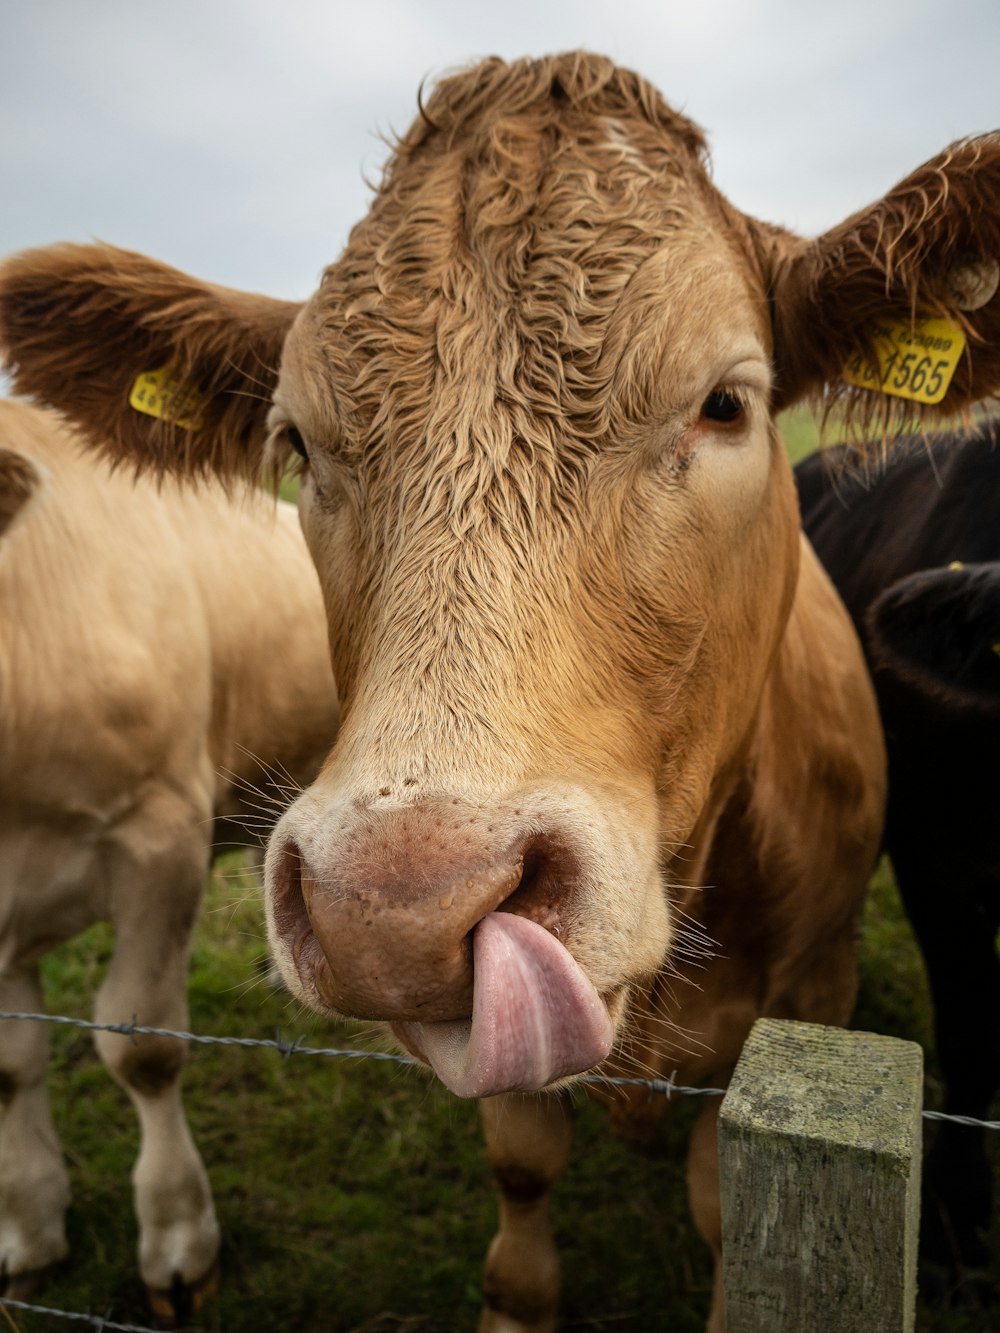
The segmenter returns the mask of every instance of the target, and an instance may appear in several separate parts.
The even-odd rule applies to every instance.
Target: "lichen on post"
[[[798,1333],[805,1329],[822,1329],[827,1333],[906,1333],[914,1328],[920,1183],[922,1052],[916,1044],[887,1037],[795,1022],[764,1019],[754,1024],[720,1112],[719,1143],[722,1192],[724,1274],[728,1333]]]

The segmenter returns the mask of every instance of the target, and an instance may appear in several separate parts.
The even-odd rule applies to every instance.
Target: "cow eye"
[[[701,413],[702,417],[708,420],[724,424],[732,424],[740,419],[744,410],[743,402],[738,395],[730,391],[722,390],[715,390],[707,397],[702,406]]]
[[[308,452],[302,435],[298,428],[294,426],[288,426],[286,430],[286,434],[288,441],[295,452],[302,460],[308,462]]]

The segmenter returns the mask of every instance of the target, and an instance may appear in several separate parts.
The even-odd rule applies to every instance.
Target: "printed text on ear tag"
[[[160,369],[139,374],[133,384],[129,398],[130,406],[137,411],[169,422],[184,429],[192,429],[198,425],[198,416],[202,403],[202,397],[194,390],[182,391],[175,367],[169,365]]]
[[[959,326],[943,318],[924,318],[912,324],[887,320],[879,321],[871,333],[878,372],[861,352],[853,354],[843,371],[843,378],[850,384],[926,404],[937,404],[944,398],[965,346],[965,335]]]

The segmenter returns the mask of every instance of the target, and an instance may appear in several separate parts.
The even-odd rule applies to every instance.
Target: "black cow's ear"
[[[938,568],[913,574],[895,582],[879,596],[868,610],[867,625],[875,669],[889,673],[921,693],[940,698],[952,704],[984,709],[1000,717],[1000,562]]]
[[[955,412],[1000,390],[1000,132],[959,142],[912,173],[881,200],[810,242],[775,228],[755,224],[754,232],[772,304],[777,388],[777,409],[811,395],[841,405],[848,416],[887,417],[890,399],[900,421]],[[891,395],[879,389],[892,348],[893,328],[902,343],[925,318],[943,319],[958,335],[950,350],[942,348],[949,335],[938,331],[900,348],[886,380]],[[908,349],[917,352],[906,368],[913,372],[926,351],[929,359],[907,383],[902,364]],[[938,365],[954,353],[954,366]]]
[[[21,253],[0,266],[0,349],[16,390],[55,408],[81,428],[86,438],[112,459],[159,472],[253,474],[259,464],[265,436],[264,425],[285,336],[300,306],[204,283],[140,255],[102,245],[65,245]]]
[[[0,541],[15,521],[19,518],[41,488],[42,478],[39,469],[33,461],[15,450],[0,447]]]

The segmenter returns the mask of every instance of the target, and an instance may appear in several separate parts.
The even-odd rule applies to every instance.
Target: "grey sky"
[[[644,74],[709,132],[717,181],[737,205],[754,214],[813,233],[842,219],[957,136],[1000,127],[1000,4],[995,0],[847,0],[817,6],[806,0],[726,0],[709,4],[663,0],[496,0],[488,6],[444,0],[168,0],[0,0],[0,255],[30,245],[95,237],[149,253],[208,279],[291,297],[306,296],[367,202],[362,172],[375,176],[385,153],[377,131],[402,130],[412,119],[419,80],[483,54],[523,55],[582,46],[607,53]]]

